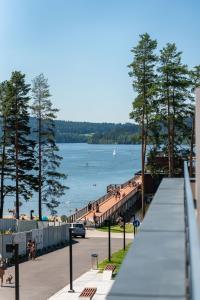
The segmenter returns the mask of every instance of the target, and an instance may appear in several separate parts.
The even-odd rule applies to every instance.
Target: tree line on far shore
[[[13,197],[16,217],[18,220],[20,215],[20,204],[31,199],[34,193],[38,193],[38,208],[39,220],[42,220],[42,205],[46,205],[52,214],[56,214],[56,208],[59,204],[59,197],[63,196],[67,188],[65,184],[66,175],[60,172],[59,168],[62,158],[58,153],[59,149],[55,140],[55,122],[56,114],[58,110],[53,107],[47,80],[42,73],[34,79],[32,87],[25,80],[25,75],[18,71],[13,71],[10,79],[0,83],[0,124],[1,128],[0,145],[0,219],[4,214],[4,204],[7,199]],[[34,140],[31,135],[31,130],[29,122],[31,114],[36,120],[34,131]]]
[[[168,159],[168,167],[164,171],[155,164],[149,165],[150,170],[153,174],[164,172],[170,177],[176,176],[178,171],[176,162],[180,155],[180,150],[183,143],[188,145],[190,160],[192,159],[194,146],[194,92],[195,88],[200,86],[200,65],[195,66],[193,69],[189,69],[187,65],[182,62],[182,52],[178,50],[175,43],[167,43],[159,52],[157,49],[157,40],[151,38],[149,33],[140,35],[138,44],[132,48],[133,60],[129,67],[130,69],[129,76],[133,79],[132,84],[134,90],[137,94],[133,102],[132,111],[129,116],[140,125],[141,131],[142,180],[142,204],[143,216],[145,212],[144,197],[145,180],[144,175],[147,168],[146,162],[147,160],[147,147],[150,147],[150,153],[148,150],[148,157],[151,157],[151,161],[154,162],[156,157],[161,154]]]
[[[80,122],[59,120],[55,120],[55,138],[57,143],[78,143],[101,144],[136,144],[140,142],[139,127],[137,124],[127,123],[122,124],[120,123],[102,123],[84,122]],[[30,126],[33,130],[37,121],[35,118],[30,118]],[[34,139],[34,134],[32,130],[32,136]]]

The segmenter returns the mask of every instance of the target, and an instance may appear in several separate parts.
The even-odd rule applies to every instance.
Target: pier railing
[[[129,193],[124,197],[123,197],[121,201],[118,202],[103,214],[101,216],[98,221],[98,225],[100,226],[107,220],[116,212],[133,196],[138,192],[139,188],[137,187]],[[129,180],[127,183],[128,186],[129,182]]]
[[[184,178],[185,200],[185,206],[186,214],[185,218],[186,226],[186,238],[187,260],[187,267],[188,279],[189,295],[189,299],[196,300],[200,300],[200,287],[199,283],[200,275],[200,246],[199,235],[196,218],[193,197],[190,182],[187,161],[184,164]]]
[[[68,222],[74,222],[79,219],[83,216],[88,212],[89,212],[88,207],[88,205],[84,207],[80,209],[79,209],[73,214],[68,217]],[[110,198],[112,195],[112,191],[108,193],[101,197],[95,201],[91,202],[93,207],[96,207],[97,202],[99,205]],[[141,176],[137,175],[132,178],[124,183],[119,185],[121,189],[129,185],[130,181],[134,181],[135,180],[139,177]]]
[[[129,185],[131,183],[129,182],[135,181],[141,177],[140,175],[135,175],[134,177],[124,183],[119,186],[122,188],[123,188]]]
[[[79,219],[88,212],[89,212],[88,205],[80,209],[78,209],[78,211],[68,217],[68,222],[74,222]],[[95,201],[91,202],[92,206],[94,206],[95,207],[97,203],[100,204],[108,199],[109,199],[112,194],[111,192],[103,196]]]

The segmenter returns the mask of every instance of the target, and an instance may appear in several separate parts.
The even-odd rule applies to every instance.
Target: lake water
[[[62,172],[68,175],[67,179],[65,183],[70,189],[66,191],[66,195],[60,199],[61,203],[57,210],[59,215],[65,214],[68,215],[74,212],[76,208],[84,207],[90,201],[95,200],[102,196],[106,193],[106,187],[110,184],[115,184],[122,183],[133,177],[135,172],[141,168],[140,149],[140,145],[102,145],[80,144],[59,144],[60,153],[63,158],[61,168]],[[20,213],[28,213],[30,209],[34,209],[37,215],[37,197],[35,196],[28,202],[23,204],[20,209]],[[50,214],[44,206],[43,210],[44,214]],[[7,209],[12,207],[11,201],[8,206],[8,203],[5,208]],[[112,155],[114,150],[116,151],[116,155]]]

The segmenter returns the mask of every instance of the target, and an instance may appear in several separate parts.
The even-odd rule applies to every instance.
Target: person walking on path
[[[31,259],[31,252],[32,242],[30,239],[27,244],[27,251],[28,259]]]
[[[96,213],[99,213],[99,203],[97,201],[96,206]]]
[[[83,225],[84,223],[85,228],[87,228],[87,220],[85,216],[84,220]]]
[[[2,288],[3,284],[3,280],[5,272],[5,271],[3,267],[0,267],[0,275],[1,285],[0,285]]]
[[[92,207],[92,205],[90,201],[88,204],[88,211],[91,211]]]
[[[3,286],[3,282],[6,268],[6,264],[5,260],[1,258],[0,263],[0,274],[1,286],[0,284],[1,288]]]
[[[36,256],[36,245],[35,241],[33,241],[31,247],[31,251],[30,249],[31,253],[31,259],[34,260],[35,260]]]

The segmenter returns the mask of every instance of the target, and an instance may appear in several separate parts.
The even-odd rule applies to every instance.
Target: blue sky
[[[158,39],[158,49],[162,48],[167,42],[176,42],[179,50],[183,51],[183,60],[191,67],[200,63],[200,40],[199,36],[200,26],[200,1],[194,0],[189,1],[183,0],[0,0],[0,42],[1,46],[0,65],[0,81],[8,79],[12,70],[20,70],[26,74],[28,83],[37,75],[43,72],[49,81],[52,100],[55,106],[60,109],[58,117],[65,120],[101,122],[128,122],[131,103],[134,97],[127,66],[132,60],[130,49],[138,42],[138,35],[147,32],[154,38]]]

